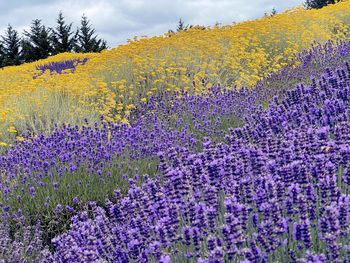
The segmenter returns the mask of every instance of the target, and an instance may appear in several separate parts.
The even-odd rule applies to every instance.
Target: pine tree
[[[193,25],[186,25],[185,27],[184,21],[182,21],[181,17],[178,23],[177,32],[183,31],[187,31],[189,29],[193,27]]]
[[[270,14],[271,17],[277,14],[277,11],[275,7],[274,6]]]
[[[72,30],[72,23],[68,24],[67,25],[65,21],[62,12],[59,12],[59,14],[57,20],[57,25],[55,29],[51,29],[51,33],[50,38],[52,43],[53,49],[53,54],[56,54],[66,52],[71,52],[74,48],[76,44],[76,35]]]
[[[17,31],[9,24],[6,30],[5,35],[6,36],[1,36],[2,40],[1,41],[1,66],[4,66],[17,65],[21,64],[21,55],[20,44],[21,40],[19,36]]]
[[[184,24],[184,20],[183,22],[181,18],[180,18],[177,29],[177,33],[178,32],[186,30],[186,28]]]
[[[266,11],[264,14],[265,17],[272,17],[278,13],[275,7],[273,7],[269,15]]]
[[[341,1],[342,0],[305,0],[307,1],[303,4],[309,9],[319,9],[330,4],[334,4]]]
[[[50,29],[46,28],[45,26],[41,24],[41,20],[35,19],[33,21],[29,32],[24,30],[25,39],[21,43],[23,55],[25,62],[29,62],[34,61],[41,59],[47,58],[49,56],[53,54],[53,50],[50,39]]]
[[[99,52],[107,48],[107,44],[105,40],[99,39],[98,40],[95,34],[95,29],[91,28],[89,21],[85,15],[83,15],[81,21],[81,27],[78,29],[77,34],[77,43],[75,49],[76,52],[86,53],[89,52]]]
[[[1,42],[0,43],[0,68],[4,67],[5,65],[5,59],[4,52],[4,48]]]
[[[186,31],[194,26],[192,25],[186,25],[185,27],[184,21],[182,21],[181,17],[178,23],[177,30],[176,28],[176,33],[180,32],[181,31]],[[175,32],[171,29],[168,30],[169,35],[167,36],[171,37],[172,34],[175,34]]]

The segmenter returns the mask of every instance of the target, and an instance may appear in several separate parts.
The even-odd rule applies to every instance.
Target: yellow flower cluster
[[[285,65],[293,66],[293,55],[309,47],[315,41],[322,43],[329,39],[345,39],[349,37],[350,29],[350,0],[320,9],[306,10],[300,6],[273,16],[265,16],[260,19],[219,27],[195,27],[182,32],[149,38],[145,36],[128,40],[128,44],[96,54],[80,54],[64,53],[37,62],[0,69],[0,132],[0,142],[7,133],[20,139],[21,131],[31,130],[37,132],[42,132],[52,127],[52,123],[71,122],[78,125],[85,118],[94,121],[102,114],[109,121],[123,122],[135,104],[141,101],[146,102],[149,95],[165,91],[178,91],[182,89],[196,93],[206,92],[209,87],[219,83],[223,86],[230,87],[245,85],[250,87],[266,74],[277,71]],[[61,61],[89,57],[85,65],[78,64],[74,73],[68,70],[63,74],[52,73],[48,71],[34,79],[33,77],[39,73],[35,66],[55,61]]]

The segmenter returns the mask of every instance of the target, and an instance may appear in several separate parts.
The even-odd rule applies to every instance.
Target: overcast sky
[[[21,34],[25,28],[28,30],[33,19],[41,19],[44,25],[54,28],[59,11],[62,11],[67,23],[72,21],[74,29],[80,25],[80,19],[83,14],[87,16],[99,37],[104,38],[107,42],[109,47],[116,47],[121,44],[125,44],[127,39],[136,36],[146,35],[151,36],[161,35],[165,33],[170,29],[176,29],[180,17],[187,24],[195,25],[212,26],[218,21],[224,25],[229,25],[233,22],[238,22],[262,17],[266,11],[269,14],[274,7],[280,13],[288,8],[297,6],[302,4],[305,0],[183,0],[64,0],[0,0],[0,35],[4,35],[5,29],[9,23]]]

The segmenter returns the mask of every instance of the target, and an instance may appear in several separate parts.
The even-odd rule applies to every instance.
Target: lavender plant
[[[77,65],[79,64],[83,65],[87,62],[88,58],[87,57],[83,59],[77,58],[79,59],[75,59],[56,62],[50,62],[47,64],[40,65],[36,66],[36,69],[41,72],[38,73],[33,76],[34,79],[40,76],[47,70],[49,70],[51,74],[54,72],[59,73],[57,74],[62,74],[62,71],[69,69],[71,69],[72,74],[75,70]]]
[[[281,99],[285,97],[286,93],[290,88],[302,83],[310,84],[311,77],[315,78],[324,74],[326,69],[335,70],[349,60],[350,54],[350,41],[337,41],[329,40],[323,45],[316,42],[307,50],[295,55],[293,62],[275,73],[270,74],[258,82],[255,87],[255,98],[258,105],[263,103],[266,107],[269,100],[275,95]],[[298,66],[293,67],[295,64]]]
[[[0,262],[16,263],[21,262],[40,262],[45,263],[54,262],[53,256],[48,249],[49,248],[43,246],[41,237],[42,231],[40,228],[40,220],[34,227],[28,226],[27,227],[23,226],[23,217],[19,210],[19,216],[17,219],[17,230],[13,238],[10,237],[11,231],[8,220],[9,214],[5,212],[0,214],[0,232],[1,236],[0,243]]]
[[[8,214],[3,242],[16,244],[14,235],[18,218],[22,217],[23,224],[34,225],[39,217],[44,231],[35,238],[50,246],[56,262],[145,262],[149,261],[162,262],[214,262],[246,260],[252,262],[298,261],[303,262],[336,262],[343,258],[349,260],[349,211],[348,207],[349,165],[349,130],[350,67],[347,62],[344,68],[327,68],[319,81],[312,77],[308,85],[301,84],[268,101],[268,107],[256,107],[266,99],[269,93],[260,93],[259,89],[234,91],[219,87],[210,89],[209,93],[196,96],[185,93],[152,97],[147,103],[137,106],[131,117],[131,126],[105,123],[100,127],[76,126],[69,125],[57,128],[50,136],[23,134],[25,140],[16,144],[6,155],[0,157],[0,207]],[[17,260],[25,260],[29,255],[21,254]],[[323,57],[316,50],[311,57]],[[38,245],[42,251],[50,257],[49,252]],[[128,179],[133,173],[136,178]]]
[[[89,219],[83,214],[72,219],[71,231],[52,240],[57,249],[55,256],[64,260],[75,260],[90,261],[105,260],[113,262],[135,261],[140,262],[169,260],[185,262],[238,262],[242,260],[249,262],[273,262],[277,260],[284,262],[339,262],[343,259],[349,260],[348,248],[349,232],[348,179],[350,148],[349,100],[350,68],[348,62],[345,69],[338,69],[335,74],[329,70],[316,85],[315,79],[309,87],[301,85],[290,91],[284,100],[273,99],[267,110],[260,110],[246,119],[246,123],[243,128],[231,129],[231,134],[226,136],[227,143],[215,144],[209,139],[203,143],[204,152],[192,153],[185,148],[179,149],[172,148],[158,153],[160,160],[159,168],[163,176],[161,185],[160,178],[149,178],[139,187],[136,180],[129,180],[129,190],[127,196],[121,198],[120,192],[116,190],[116,204],[107,199],[108,214],[94,203],[90,203],[95,218]]]

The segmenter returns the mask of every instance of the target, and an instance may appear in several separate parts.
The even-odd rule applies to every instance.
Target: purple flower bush
[[[146,121],[140,116],[144,116],[149,112],[153,112],[152,117],[173,128],[186,128],[188,132],[193,132],[198,137],[208,136],[213,137],[224,134],[231,127],[243,126],[244,121],[243,116],[255,113],[258,106],[268,107],[268,103],[275,95],[279,99],[283,99],[287,94],[291,87],[303,82],[311,83],[312,78],[322,75],[327,73],[326,68],[334,71],[344,65],[345,61],[350,58],[350,42],[346,42],[342,41],[336,42],[330,40],[323,45],[316,43],[309,49],[295,56],[295,62],[301,64],[294,68],[290,66],[281,69],[281,71],[267,76],[256,84],[251,90],[243,86],[239,91],[226,89],[219,86],[210,88],[209,93],[198,96],[190,95],[185,92],[171,95],[166,92],[161,96],[152,95],[148,102],[137,105],[132,116],[136,121]],[[197,85],[194,81],[193,85]]]
[[[0,217],[0,262],[16,263],[21,262],[28,262],[28,260],[35,258],[39,262],[54,262],[54,258],[48,248],[43,246],[41,238],[42,232],[40,229],[40,221],[33,227],[20,227],[21,231],[17,231],[15,234],[14,241],[9,235],[10,231],[10,227],[7,219],[5,214],[1,214]],[[18,226],[21,226],[23,218],[21,216],[18,220]]]
[[[256,84],[254,97],[258,104],[267,103],[273,96],[277,96],[279,99],[283,99],[286,95],[286,93],[290,88],[295,86],[299,83],[306,83],[311,84],[310,77],[318,78],[321,75],[326,73],[325,69],[335,70],[343,65],[350,57],[350,41],[337,41],[329,40],[323,45],[316,42],[307,50],[295,55],[294,60],[291,65],[284,67],[278,72],[272,73],[264,78]],[[294,67],[291,66],[296,63],[300,64],[298,66]]]
[[[267,262],[277,258],[283,262],[339,262],[343,259],[350,260],[348,250],[350,212],[348,195],[350,178],[350,129],[349,118],[350,66],[346,64],[347,68],[324,74],[318,84],[314,79],[309,87],[301,85],[288,92],[288,96],[280,102],[276,97],[265,111],[261,109],[247,118],[244,127],[230,130],[230,134],[225,137],[227,143],[214,144],[209,138],[203,142],[203,152],[192,153],[185,148],[171,148],[158,153],[160,160],[159,168],[163,177],[145,178],[145,182],[139,185],[136,180],[130,179],[128,195],[122,197],[119,191],[115,191],[117,203],[106,200],[107,211],[90,202],[94,217],[89,218],[85,211],[73,217],[70,231],[53,239],[56,249],[55,258],[62,261],[93,262],[106,260],[112,262],[157,262],[169,257],[175,262],[222,262],[226,261]]]
[[[42,75],[46,70],[50,70],[50,73],[57,72],[55,73],[61,74],[63,70],[71,69],[72,74],[75,70],[77,65],[79,64],[84,65],[87,61],[90,58],[86,58],[82,59],[79,58],[77,59],[68,60],[56,62],[50,62],[47,64],[40,65],[36,66],[36,69],[41,72],[37,74],[33,77],[34,79]]]

